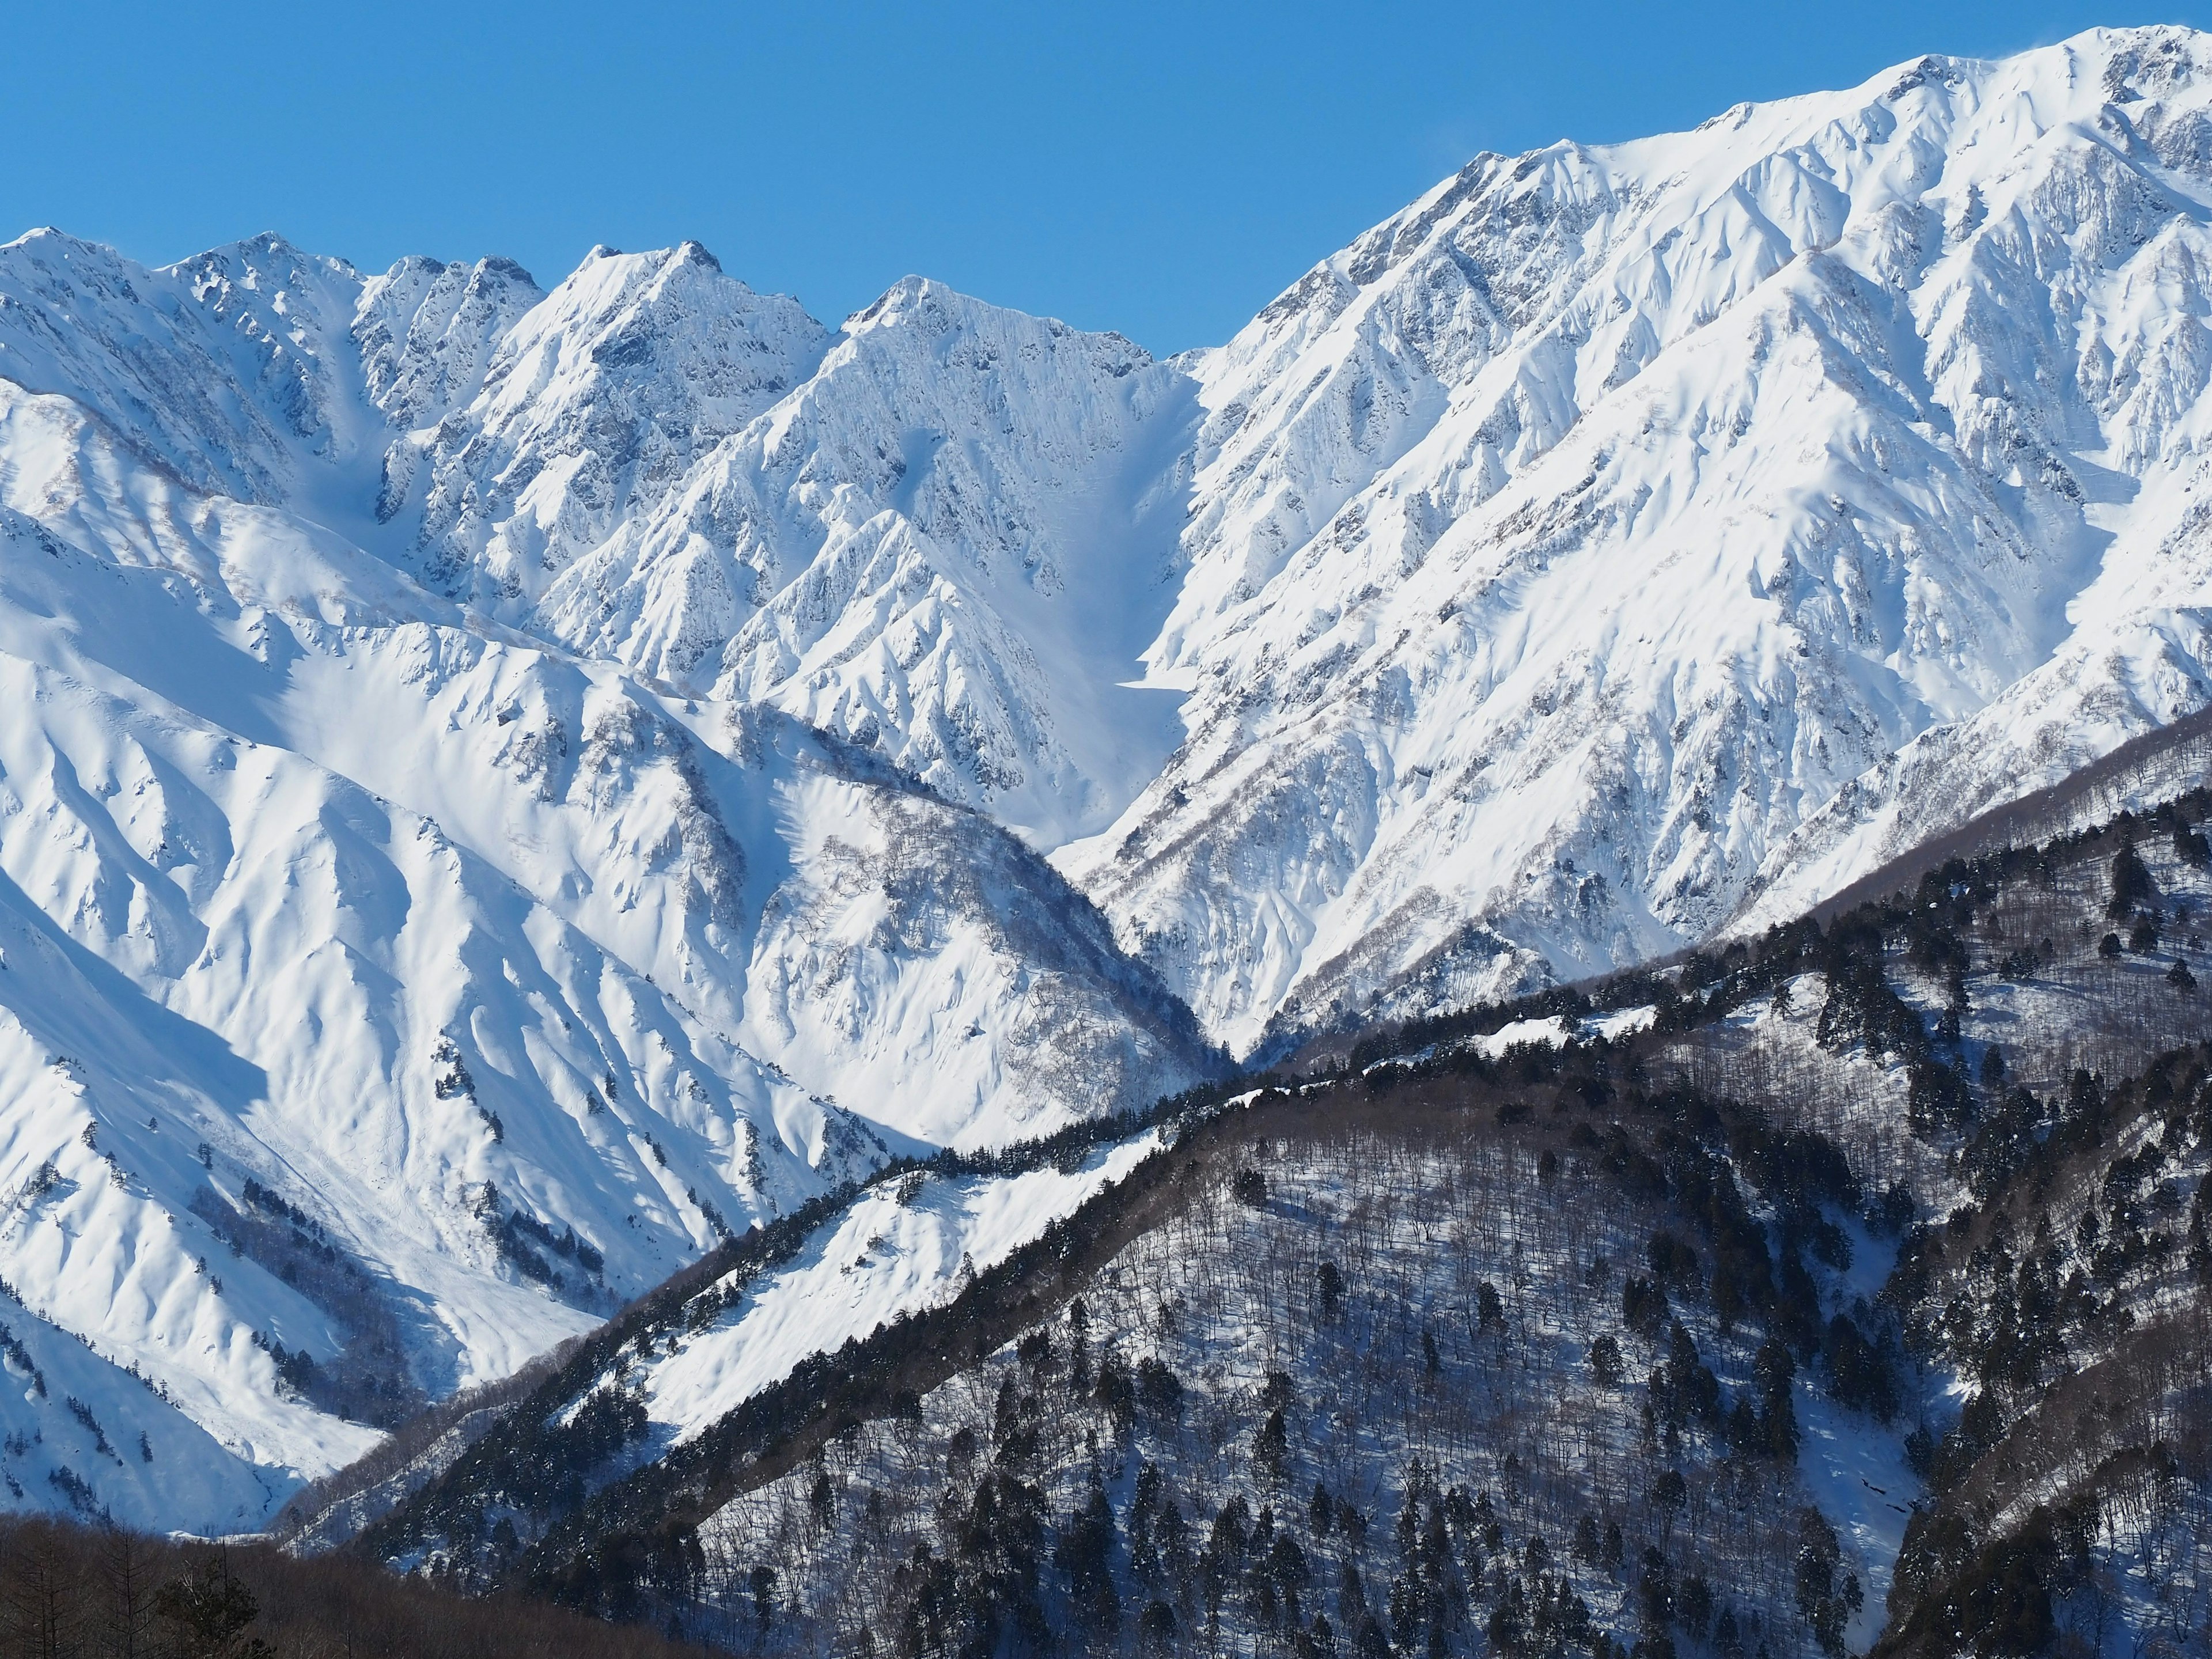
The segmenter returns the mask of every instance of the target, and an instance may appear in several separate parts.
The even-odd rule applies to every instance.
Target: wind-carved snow
[[[1194,370],[1205,390],[1186,582],[1149,660],[1157,677],[1191,682],[1190,740],[1111,831],[1059,859],[1232,1047],[1367,1009],[1433,1005],[1612,966],[1694,939],[1727,918],[1764,870],[1778,915],[1989,800],[2033,786],[2205,699],[2203,538],[2195,499],[2212,341],[2203,329],[2212,195],[2212,45],[2185,29],[2098,33],[1999,64],[1929,58],[1847,92],[1735,108],[1691,134],[1482,158],[1310,274]],[[1917,771],[1893,754],[1919,738],[1942,759]]]

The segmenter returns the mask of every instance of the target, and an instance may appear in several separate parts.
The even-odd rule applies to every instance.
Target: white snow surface
[[[2207,275],[2212,269],[2212,40],[2185,29],[2100,31],[1998,63],[1929,58],[1844,91],[1731,109],[1692,131],[1605,148],[1563,143],[1516,159],[1487,155],[1310,273],[1228,344],[1193,362],[1204,408],[1177,605],[1146,658],[1155,677],[1190,684],[1188,742],[1109,832],[1057,855],[1232,1048],[1375,1005],[1408,978],[1435,1003],[1607,969],[1702,937],[1765,875],[1768,917],[1794,911],[1918,838],[2056,776],[2205,700]]]
[[[737,1311],[703,1330],[678,1337],[676,1351],[626,1368],[622,1382],[641,1389],[648,1417],[667,1444],[693,1437],[812,1355],[829,1352],[898,1318],[951,1300],[970,1274],[990,1268],[1154,1154],[1163,1145],[1157,1132],[1149,1131],[1095,1152],[1072,1172],[1046,1167],[1013,1176],[929,1179],[909,1202],[900,1201],[897,1182],[875,1185],[805,1243],[796,1261],[749,1287]]]
[[[1492,1059],[1502,1057],[1509,1048],[1518,1046],[1563,1047],[1574,1035],[1564,1018],[1552,1017],[1510,1022],[1497,1031],[1469,1039],[1468,1047]]]
[[[1785,914],[1978,809],[2053,779],[2205,700],[2204,517],[2196,503],[2212,342],[2203,325],[2212,183],[2212,46],[2191,30],[2101,30],[2000,62],[1928,58],[1847,90],[1731,109],[1687,134],[1480,158],[1307,275],[1225,346],[1171,361],[907,278],[835,330],[728,276],[701,247],[593,255],[548,295],[512,264],[410,262],[372,280],[265,237],[158,274],[50,234],[11,247],[0,374],[92,408],[134,447],[202,489],[296,507],[489,618],[683,694],[777,707],[890,759],[1047,851],[1231,1048],[1374,1010],[1393,1016],[1614,967],[1698,939],[1756,899],[1753,925]]]

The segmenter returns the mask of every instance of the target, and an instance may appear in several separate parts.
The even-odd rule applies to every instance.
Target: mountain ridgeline
[[[505,258],[355,267],[265,234],[158,269],[51,229],[0,246],[0,1500],[55,1572],[94,1583],[99,1528],[257,1533],[744,1651],[1714,1654],[2205,1650],[2206,851],[2212,684],[2212,35],[2102,29],[1997,62],[1936,58],[1648,140],[1481,156],[1297,280],[1225,344],[1170,357],[908,277],[834,326],[746,284],[701,246],[592,252],[550,288]],[[253,1556],[236,1582],[289,1597],[281,1563]]]

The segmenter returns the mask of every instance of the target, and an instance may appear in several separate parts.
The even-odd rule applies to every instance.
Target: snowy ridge
[[[717,696],[773,704],[885,754],[951,798],[981,805],[1047,847],[1105,825],[1155,772],[1179,737],[1172,697],[1124,689],[1173,596],[1182,499],[1175,484],[1195,411],[1195,386],[1126,341],[988,307],[921,279],[908,279],[854,318],[809,383],[703,460],[662,510],[636,523],[561,583],[541,610],[547,632],[678,681],[711,682]]]
[[[826,332],[787,297],[755,295],[695,242],[673,250],[627,256],[601,248],[543,301],[527,309],[500,338],[474,399],[425,434],[427,485],[418,535],[424,571],[431,585],[511,612],[540,598],[551,579],[628,518],[657,502],[702,449],[750,419],[809,372],[828,343]],[[403,509],[389,487],[380,512],[396,517]]]
[[[865,1337],[901,1316],[949,1301],[974,1274],[995,1265],[1161,1149],[1157,1130],[1100,1149],[1071,1172],[1047,1167],[1013,1175],[878,1183],[808,1242],[794,1263],[747,1287],[737,1313],[677,1340],[672,1352],[657,1351],[611,1381],[641,1393],[648,1419],[665,1444],[693,1437],[811,1355],[833,1352],[848,1339]]]
[[[1179,738],[1171,697],[1125,689],[1173,599],[1195,386],[1126,341],[989,307],[916,277],[903,281],[831,337],[787,300],[757,297],[690,243],[669,255],[597,255],[501,338],[476,394],[392,446],[378,512],[388,520],[420,513],[416,555],[428,583],[562,644],[692,691],[776,706],[885,755],[951,799],[981,805],[1047,847],[1104,827],[1152,776]],[[371,379],[399,384],[422,351],[392,352],[380,324]],[[364,302],[415,289],[397,273]]]
[[[160,274],[48,234],[9,248],[0,333],[20,384],[69,395],[188,483],[294,507],[504,624],[692,695],[774,705],[882,755],[1053,854],[1218,1040],[1240,1051],[1372,1012],[1396,1015],[1616,966],[1701,938],[1760,889],[1779,914],[1927,833],[2203,702],[2203,521],[2193,501],[2211,347],[2201,325],[2212,141],[2200,36],[2152,29],[2096,33],[2001,63],[1926,58],[1845,91],[1732,109],[1689,134],[1480,158],[1306,276],[1226,346],[1171,362],[908,279],[834,331],[738,282],[700,247],[593,256],[548,295],[511,264],[409,262],[373,279],[265,238]],[[1919,764],[1954,787],[1915,789]]]
[[[358,276],[341,262],[302,255],[276,237],[265,237],[161,270],[149,270],[106,248],[44,229],[0,247],[0,376],[25,389],[64,396],[99,421],[134,459],[207,493],[265,505],[284,500],[304,477],[295,450],[338,459],[343,368],[331,362],[326,330],[349,319]],[[278,284],[286,298],[280,309],[265,303]]]
[[[471,265],[416,258],[404,258],[386,273],[362,283],[350,332],[361,354],[365,392],[393,426],[410,432],[475,396],[495,351],[517,321],[544,297],[531,276],[509,260],[486,258]]]

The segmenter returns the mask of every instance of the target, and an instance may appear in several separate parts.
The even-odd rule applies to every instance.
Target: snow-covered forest
[[[1943,1651],[1943,1622],[1965,1619],[2038,1650],[2062,1638],[2187,1654],[2212,1613],[2212,1468],[2203,1424],[2212,1316],[2212,1054],[2191,968],[2212,795],[2198,791],[2156,812],[1940,866],[1888,898],[1651,971],[1371,1036],[1360,1054],[1183,1095],[1146,1116],[986,1159],[921,1164],[711,1256],[696,1278],[622,1316],[465,1452],[422,1465],[362,1538],[375,1553],[465,1586],[517,1583],[741,1652],[1188,1652],[1820,1654]]]

